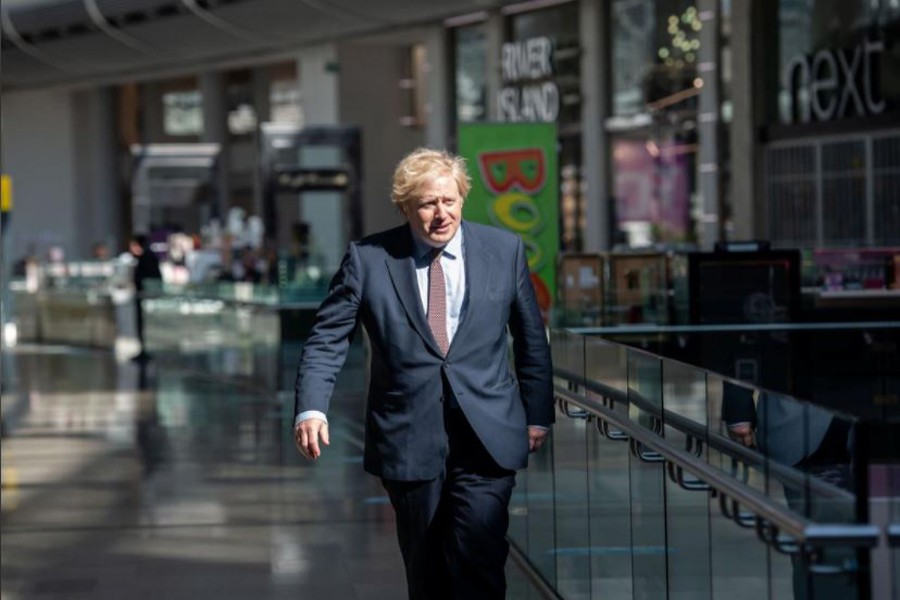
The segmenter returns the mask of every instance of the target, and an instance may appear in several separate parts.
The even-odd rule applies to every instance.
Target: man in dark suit
[[[511,233],[462,220],[463,203],[471,185],[462,159],[443,152],[419,149],[402,160],[394,173],[392,199],[408,223],[350,244],[304,349],[296,382],[295,437],[300,452],[312,460],[320,456],[320,441],[328,445],[327,409],[337,374],[344,361],[352,332],[361,322],[371,342],[371,364],[367,406],[364,469],[381,479],[396,513],[400,548],[406,568],[409,593],[411,600],[503,598],[505,594],[504,566],[507,556],[508,506],[517,470],[526,467],[528,452],[540,448],[554,419],[551,360],[544,327],[529,277],[523,243]],[[512,335],[516,378],[510,373],[508,333]]]
[[[135,292],[135,307],[136,331],[140,348],[140,353],[131,359],[137,361],[145,361],[151,357],[146,349],[144,333],[144,324],[142,308],[142,302],[147,280],[161,281],[162,277],[159,260],[150,248],[149,239],[145,234],[135,234],[129,241],[129,251],[136,260],[132,275]]]

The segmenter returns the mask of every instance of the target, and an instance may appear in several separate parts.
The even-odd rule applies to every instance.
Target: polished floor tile
[[[4,359],[2,467],[2,600],[79,598],[122,599],[278,598],[393,599],[406,597],[405,584],[392,515],[379,483],[361,468],[361,395],[352,382],[361,380],[353,372],[332,407],[332,444],[317,464],[308,463],[297,455],[290,436],[291,398],[181,367],[163,359],[143,364],[116,361],[110,353],[22,346]]]

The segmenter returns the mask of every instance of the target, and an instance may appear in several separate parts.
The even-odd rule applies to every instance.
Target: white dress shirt
[[[446,300],[446,323],[448,339],[451,344],[458,328],[464,308],[466,281],[463,255],[464,245],[461,227],[443,249],[443,253],[440,259],[445,280]],[[416,274],[421,304],[424,313],[427,318],[429,287],[429,278],[430,256],[433,248],[414,237],[415,244]]]

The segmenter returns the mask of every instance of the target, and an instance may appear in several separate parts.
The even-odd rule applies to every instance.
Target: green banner
[[[464,124],[459,127],[459,152],[466,160],[473,184],[464,209],[464,218],[471,221],[493,225],[520,235],[526,247],[529,267],[540,307],[546,322],[555,296],[556,280],[556,265],[559,246],[557,129],[554,123],[505,123],[501,124]]]

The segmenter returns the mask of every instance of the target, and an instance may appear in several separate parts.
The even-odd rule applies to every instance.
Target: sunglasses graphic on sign
[[[480,153],[479,160],[483,179],[487,187],[495,194],[503,193],[514,187],[526,193],[536,193],[543,187],[545,176],[544,154],[542,150],[535,148],[517,150]]]

